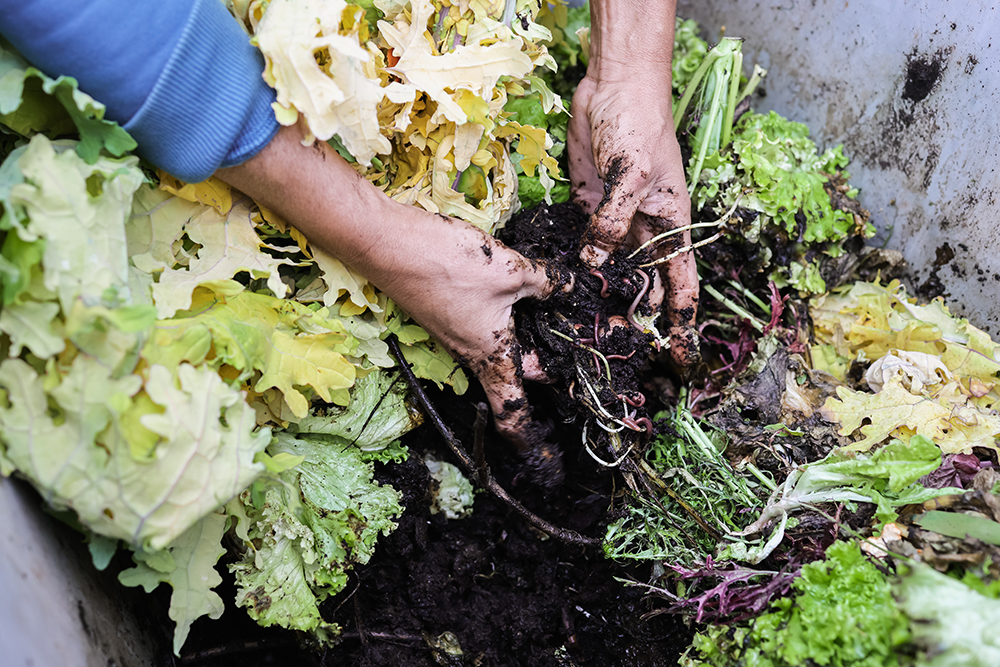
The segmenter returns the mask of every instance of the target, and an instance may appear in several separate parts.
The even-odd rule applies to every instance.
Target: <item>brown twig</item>
[[[403,355],[395,335],[390,335],[386,340],[419,404],[442,436],[452,451],[462,464],[468,474],[475,474],[476,468],[475,463],[455,436],[436,411]],[[487,468],[485,472],[486,483],[485,487],[499,499],[520,515],[530,524],[541,531],[566,543],[586,547],[593,547],[601,545],[601,540],[584,536],[572,530],[558,527],[537,516],[508,494],[492,476]]]
[[[474,424],[474,452],[478,478],[480,486],[486,487],[488,483],[488,470],[485,455],[485,438],[486,418],[488,413],[488,409],[486,405],[480,402],[475,405],[477,411]]]

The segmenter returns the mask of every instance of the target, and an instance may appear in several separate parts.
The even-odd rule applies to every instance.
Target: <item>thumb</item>
[[[516,297],[517,302],[525,297],[541,300],[545,299],[557,290],[569,293],[574,287],[574,276],[569,270],[562,270],[554,263],[547,262],[543,260],[529,260],[521,256],[526,265],[524,273],[524,282]]]
[[[628,234],[633,217],[644,198],[638,191],[642,184],[638,178],[630,176],[633,170],[625,168],[623,157],[617,157],[612,160],[604,178],[605,186],[605,195],[590,219],[589,225],[583,236],[583,242],[580,257],[584,264],[593,267],[600,267],[612,253],[620,247]]]

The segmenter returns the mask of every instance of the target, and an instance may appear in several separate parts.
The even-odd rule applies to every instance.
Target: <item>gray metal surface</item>
[[[0,644],[0,665],[7,667],[149,667],[164,662],[156,660],[157,648],[141,610],[141,592],[122,588],[111,573],[96,572],[80,536],[41,511],[40,497],[24,482],[0,477]]]
[[[993,3],[944,1],[775,0],[759,1],[680,0],[677,14],[700,21],[707,37],[714,41],[723,25],[727,36],[745,37],[746,65],[756,61],[769,70],[763,86],[767,96],[753,100],[757,111],[775,110],[792,119],[807,123],[821,147],[842,143],[851,159],[852,183],[861,188],[860,201],[871,211],[880,235],[872,242],[902,251],[913,268],[913,282],[927,293],[944,295],[952,307],[995,335],[1000,334],[1000,261],[997,238],[1000,138],[1000,33]]]

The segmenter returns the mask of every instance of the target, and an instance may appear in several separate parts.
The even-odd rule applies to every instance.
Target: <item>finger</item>
[[[544,384],[552,384],[556,380],[546,372],[542,363],[538,355],[538,349],[522,350],[521,367],[523,379]]]
[[[523,263],[523,284],[516,297],[515,301],[525,298],[531,298],[543,300],[557,290],[568,292],[572,291],[574,284],[574,277],[572,272],[560,269],[557,265],[541,260],[530,260],[519,255]]]
[[[658,228],[656,219],[641,212],[641,209],[634,217],[627,241],[629,247],[637,248],[653,238],[660,232]],[[656,270],[649,271],[652,282],[647,293],[650,308],[655,312],[659,311],[664,301],[666,290],[666,278],[661,268],[656,266]]]
[[[600,267],[609,255],[619,248],[629,232],[632,220],[640,203],[645,197],[643,176],[638,169],[630,169],[624,157],[619,156],[612,159],[605,174],[605,195],[592,216],[588,228],[583,237],[583,245],[580,255],[581,260],[590,267]]]
[[[530,408],[523,386],[521,375],[518,371],[521,364],[519,349],[514,338],[513,327],[509,328],[497,342],[497,351],[472,366],[481,383],[491,407],[497,431],[523,454],[529,453],[532,444],[527,436],[528,426],[531,422]]]
[[[693,252],[689,251],[669,261],[666,268],[668,286],[667,305],[667,313],[670,326],[669,333],[671,337],[671,353],[675,361],[682,365],[689,365],[698,360],[700,353],[694,325],[699,301],[699,289],[697,269]]]

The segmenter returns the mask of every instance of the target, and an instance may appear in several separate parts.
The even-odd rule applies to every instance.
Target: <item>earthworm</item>
[[[644,406],[646,400],[644,395],[640,392],[627,392],[620,395],[620,398],[630,405],[637,408]],[[630,397],[629,394],[631,394],[637,398]]]
[[[632,417],[626,417],[620,420],[624,424],[634,430],[644,432],[649,435],[651,435],[653,431],[653,426],[651,420],[645,417],[637,419],[633,419]]]
[[[635,311],[640,301],[650,286],[650,279],[647,273],[640,269],[636,269],[636,272],[640,275],[643,280],[643,285],[642,287],[627,311],[626,318],[633,326],[641,332],[645,332],[645,329],[636,322],[634,318]]]
[[[630,358],[635,354],[636,350],[634,350],[627,355],[623,355],[611,354],[605,355],[606,359],[626,360]]]
[[[610,296],[609,289],[609,285],[607,280],[599,270],[593,268],[589,270],[590,274],[600,279],[602,284],[602,288],[599,295],[603,298],[606,298]]]
[[[600,314],[595,312],[594,329],[594,347],[597,348],[599,339],[599,324]]]

